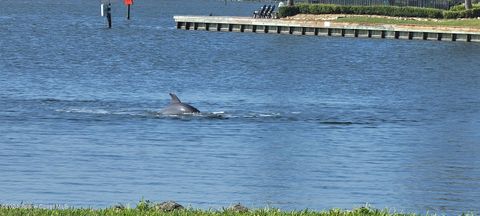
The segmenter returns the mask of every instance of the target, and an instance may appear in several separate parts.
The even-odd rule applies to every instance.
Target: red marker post
[[[130,10],[132,3],[133,5],[133,0],[124,0],[125,5],[127,5],[127,19],[130,20]]]

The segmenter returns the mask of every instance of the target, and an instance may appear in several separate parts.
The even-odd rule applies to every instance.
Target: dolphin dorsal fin
[[[180,103],[181,103],[180,99],[173,93],[169,93],[171,97],[171,104]]]

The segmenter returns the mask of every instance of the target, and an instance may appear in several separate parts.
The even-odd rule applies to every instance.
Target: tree
[[[468,9],[466,10],[471,9],[472,9],[473,5],[472,7],[472,0],[465,0],[465,9]]]
[[[287,2],[287,6],[293,6],[294,4],[294,0],[288,0]],[[467,1],[468,0],[466,0],[466,1]],[[472,0],[470,0],[470,1],[471,1]]]

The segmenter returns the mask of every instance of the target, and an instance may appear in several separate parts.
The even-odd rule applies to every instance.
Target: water
[[[137,1],[132,8],[133,21],[124,20],[125,9],[118,1],[113,4],[113,30],[106,29],[105,20],[100,17],[98,1],[57,1],[1,0],[0,15],[0,203],[66,204],[71,206],[100,208],[119,203],[134,204],[143,197],[155,201],[173,200],[197,208],[217,208],[239,202],[251,207],[276,207],[287,210],[308,208],[313,209],[343,208],[350,209],[368,203],[374,207],[422,213],[429,211],[451,214],[480,210],[480,76],[479,67],[480,46],[474,43],[389,40],[207,32],[176,30],[172,15],[248,15],[260,4],[217,1],[159,1],[149,0]],[[159,116],[157,112],[169,103],[169,91],[206,113],[200,116],[170,117]]]

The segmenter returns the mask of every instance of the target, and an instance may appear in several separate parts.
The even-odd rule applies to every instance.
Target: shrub
[[[443,10],[437,9],[428,8],[408,7],[384,6],[356,6],[342,5],[320,4],[300,4],[290,7],[281,7],[279,10],[280,17],[291,16],[301,13],[306,14],[353,14],[376,15],[383,15],[405,17],[414,17],[437,18],[443,18],[443,13],[442,15]]]
[[[300,13],[305,14],[347,14],[370,15],[379,15],[401,17],[410,17],[433,18],[445,18],[449,19],[466,18],[471,18],[480,17],[480,4],[476,4],[472,10],[461,10],[459,6],[455,6],[450,10],[445,10],[430,8],[409,7],[387,6],[355,6],[343,5],[321,4],[297,4],[299,5],[288,7],[283,7],[279,8],[279,13],[280,17],[293,16]]]
[[[299,8],[296,6],[286,6],[284,7],[279,7],[279,17],[283,17],[292,16],[296,15],[300,13]]]
[[[444,18],[447,19],[456,19],[464,15],[464,12],[462,11],[445,11],[443,14]]]
[[[465,10],[465,6],[464,4],[461,4],[453,6],[448,10],[451,11],[463,11]],[[476,3],[478,4],[473,4],[473,9],[475,9],[480,8],[480,3]]]
[[[452,19],[467,18],[471,18],[480,17],[480,8],[473,8],[475,9],[466,10],[462,10],[458,11],[454,10],[444,11],[443,16],[443,18],[448,19]]]
[[[460,11],[465,10],[465,8],[464,4],[461,4],[457,5],[450,7],[449,11]]]

